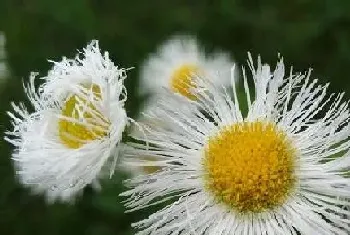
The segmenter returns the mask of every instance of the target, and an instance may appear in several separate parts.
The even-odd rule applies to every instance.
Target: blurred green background
[[[260,54],[264,61],[275,64],[278,51],[283,55],[288,66],[292,65],[297,70],[304,70],[310,67],[314,68],[314,76],[325,82],[331,81],[331,90],[337,92],[346,91],[349,98],[350,91],[350,0],[296,0],[292,1],[264,0],[185,0],[172,1],[160,0],[50,0],[0,0],[0,30],[6,37],[5,47],[8,75],[1,78],[0,85],[1,98],[0,103],[0,127],[1,133],[10,127],[5,111],[10,110],[10,101],[18,102],[25,99],[22,87],[22,81],[26,81],[30,71],[40,71],[43,75],[51,66],[47,59],[60,60],[62,56],[72,57],[92,39],[99,39],[102,50],[108,50],[115,63],[124,67],[139,66],[149,53],[153,52],[159,44],[175,33],[186,33],[197,35],[208,51],[218,48],[227,50],[240,65],[245,64],[248,50],[255,55]],[[46,235],[66,234],[106,235],[113,234],[133,234],[129,224],[145,217],[151,212],[146,210],[136,213],[124,214],[118,195],[123,189],[121,181],[126,175],[119,173],[110,181],[104,182],[102,192],[96,193],[88,187],[74,205],[61,204],[46,205],[42,196],[33,196],[25,189],[16,183],[10,159],[11,146],[0,140],[0,235],[25,234]],[[128,96],[127,109],[130,116],[136,117],[142,99],[136,95],[138,69],[130,71],[127,81]]]

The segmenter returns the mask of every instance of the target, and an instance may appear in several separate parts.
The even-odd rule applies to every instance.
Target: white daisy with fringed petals
[[[254,84],[254,93],[248,87],[247,75],[243,71],[244,85],[248,106],[248,115],[241,114],[236,88],[233,82],[233,99],[224,91],[220,90],[206,79],[197,77],[193,93],[197,97],[188,104],[193,110],[194,116],[188,116],[187,112],[181,112],[181,106],[170,106],[168,100],[177,98],[171,95],[163,99],[161,106],[155,111],[147,114],[157,119],[165,119],[174,124],[164,128],[154,123],[144,124],[145,137],[135,136],[138,141],[129,144],[124,155],[132,165],[140,155],[151,154],[160,158],[153,165],[162,167],[162,171],[131,179],[126,182],[132,188],[121,195],[127,197],[125,204],[131,212],[172,199],[176,200],[142,221],[133,224],[138,230],[138,235],[159,234],[196,234],[221,235],[238,234],[261,235],[286,234],[321,235],[348,235],[350,230],[349,210],[344,209],[349,206],[350,190],[350,179],[345,176],[350,167],[349,142],[350,128],[348,103],[342,101],[343,94],[326,97],[327,85],[323,86],[310,78],[310,72],[302,74],[285,73],[283,61],[279,62],[275,70],[271,71],[269,65],[263,65],[259,59],[256,69],[250,56],[249,64]]]
[[[65,58],[60,62],[54,62],[53,68],[49,71],[47,76],[40,78],[43,82],[36,91],[35,86],[36,74],[31,75],[29,85],[24,88],[34,109],[33,113],[29,112],[23,104],[13,104],[14,112],[9,112],[14,129],[6,133],[5,139],[14,145],[15,149],[12,156],[18,177],[21,183],[33,189],[35,193],[45,193],[49,201],[57,199],[69,201],[88,184],[98,185],[98,179],[102,174],[107,161],[113,172],[120,145],[122,134],[128,121],[124,105],[126,98],[126,91],[124,84],[126,70],[115,66],[109,57],[108,53],[101,54],[97,41],[93,41],[74,59]]]
[[[197,74],[203,75],[217,85],[229,85],[230,80],[225,78],[230,76],[217,76],[218,73],[225,75],[230,73],[230,70],[232,62],[228,54],[221,52],[216,52],[209,55],[205,53],[203,49],[198,43],[196,39],[188,35],[178,35],[172,37],[162,45],[160,47],[157,52],[150,56],[143,66],[141,73],[139,92],[141,95],[150,94],[156,94],[163,90],[164,87],[168,88],[172,91],[190,99],[195,99],[195,95],[190,92],[191,87],[195,87],[196,86],[192,79]]]

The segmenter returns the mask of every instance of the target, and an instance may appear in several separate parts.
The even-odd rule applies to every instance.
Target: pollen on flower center
[[[190,92],[190,88],[195,87],[195,85],[191,79],[192,74],[198,74],[199,70],[197,66],[189,64],[184,64],[178,68],[174,71],[171,77],[171,89],[175,92],[180,94],[192,100],[196,100],[196,96],[194,95]]]
[[[59,137],[62,143],[69,148],[75,149],[80,147],[85,144],[91,141],[102,138],[108,134],[108,129],[110,124],[108,120],[98,111],[91,100],[100,100],[101,98],[101,91],[98,85],[93,84],[89,86],[82,86],[91,91],[91,97],[89,101],[86,98],[76,94],[71,96],[66,100],[61,112],[62,116],[67,118],[60,118],[58,122],[58,127]]]
[[[252,212],[257,213],[278,207],[283,204],[294,188],[296,182],[295,169],[295,152],[293,147],[285,134],[277,128],[274,124],[263,122],[247,122],[230,125],[225,127],[209,139],[205,147],[203,162],[204,169],[206,173],[204,177],[207,190],[213,194],[216,199],[239,213],[245,213]]]

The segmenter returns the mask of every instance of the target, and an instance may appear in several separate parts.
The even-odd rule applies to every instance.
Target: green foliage
[[[190,33],[198,36],[209,51],[219,48],[229,51],[240,65],[245,65],[248,50],[254,55],[260,54],[264,61],[275,64],[279,51],[286,59],[286,64],[294,66],[295,70],[303,70],[314,67],[314,76],[330,82],[332,91],[347,91],[350,95],[350,84],[347,80],[350,74],[347,69],[350,62],[350,0],[326,0],[322,1],[310,0],[281,1],[277,0],[215,0],[170,1],[158,0],[141,1],[137,0],[74,0],[26,0],[0,0],[0,30],[6,31],[8,60],[12,75],[1,89],[0,111],[1,133],[10,127],[5,111],[10,110],[10,101],[25,101],[21,82],[27,80],[30,71],[40,71],[43,76],[51,66],[47,59],[60,60],[62,56],[73,57],[76,53],[76,49],[81,49],[92,39],[99,39],[101,48],[108,51],[116,64],[125,67],[137,67],[130,72],[126,83],[129,93],[127,107],[130,116],[135,116],[142,100],[136,93],[138,69],[143,61],[163,40],[175,33]],[[104,182],[102,193],[96,193],[87,187],[83,197],[79,198],[75,205],[58,204],[46,205],[43,196],[34,196],[16,183],[10,159],[11,146],[1,140],[0,171],[1,186],[0,195],[0,234],[14,234],[18,235],[31,234],[39,235],[72,234],[100,235],[119,234],[123,235],[132,234],[130,223],[145,217],[151,212],[146,210],[139,213],[125,214],[118,194],[124,190],[120,180],[126,177],[119,172],[111,181]]]

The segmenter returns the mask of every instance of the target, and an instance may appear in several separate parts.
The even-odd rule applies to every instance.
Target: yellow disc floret
[[[216,200],[226,205],[231,209],[239,213],[257,213],[276,208],[284,203],[294,188],[296,182],[295,169],[296,154],[294,149],[286,135],[273,124],[264,122],[256,121],[258,122],[246,122],[229,125],[221,129],[217,134],[210,137],[205,147],[203,162],[205,177],[204,175],[206,189],[213,194]]]
[[[62,143],[69,148],[74,149],[79,148],[85,144],[91,141],[102,138],[108,134],[109,122],[96,108],[91,100],[101,100],[101,91],[99,86],[93,84],[89,86],[85,86],[89,92],[90,96],[89,100],[86,100],[85,95],[89,95],[84,93],[84,98],[76,94],[69,96],[65,102],[61,112],[62,116],[66,117],[68,118],[60,118],[58,122],[58,131],[59,137]]]
[[[192,82],[193,75],[198,74],[199,70],[197,66],[189,64],[185,64],[176,69],[173,73],[171,77],[171,89],[175,92],[180,94],[192,100],[193,100],[197,99],[195,95],[191,93],[190,88],[195,87],[195,85],[193,81]]]

